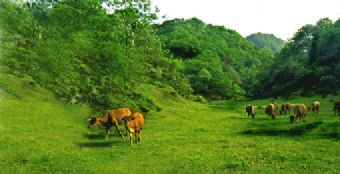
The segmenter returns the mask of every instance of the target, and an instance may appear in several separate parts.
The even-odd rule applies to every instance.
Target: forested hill
[[[22,1],[0,0],[0,71],[21,77],[26,76],[43,87],[53,92],[61,99],[71,103],[87,103],[98,109],[106,109],[110,107],[121,107],[128,106],[142,111],[157,110],[161,109],[143,91],[136,91],[135,87],[145,83],[174,90],[173,95],[181,95],[187,98],[201,100],[203,96],[210,99],[226,99],[244,97],[258,97],[284,95],[289,95],[295,92],[321,92],[326,93],[333,92],[340,84],[340,21],[333,22],[328,19],[322,19],[317,24],[304,26],[286,43],[284,48],[274,56],[270,50],[258,47],[233,30],[222,27],[204,23],[196,18],[186,20],[182,19],[169,20],[157,26],[152,22],[157,18],[149,0],[136,2],[132,0],[120,1],[106,1],[111,10],[103,8],[103,1],[93,0],[30,1],[26,4]]]
[[[177,19],[166,21],[157,27],[157,32],[163,45],[163,49],[169,50],[174,57],[183,60],[185,76],[189,78],[190,83],[195,93],[203,95],[210,98],[226,98],[246,95],[252,95],[252,90],[258,83],[256,76],[263,69],[273,62],[273,56],[269,50],[259,48],[244,38],[234,30],[226,29],[225,27],[206,24],[196,18],[186,20],[182,19]]]
[[[255,33],[246,37],[246,39],[250,41],[256,45],[257,46],[261,48],[266,48],[270,49],[273,53],[273,54],[277,53],[284,47],[285,43],[282,39],[278,38],[272,34],[259,33]]]
[[[288,42],[275,58],[275,62],[268,71],[263,73],[261,83],[264,90],[263,95],[265,92],[267,96],[288,95],[312,95],[316,93],[328,94],[338,92],[340,84],[340,19],[334,22],[327,18],[325,18],[320,20],[314,25],[309,24],[301,27]]]

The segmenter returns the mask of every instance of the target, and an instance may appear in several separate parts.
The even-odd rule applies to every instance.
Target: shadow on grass
[[[270,119],[262,117],[258,118],[259,117],[256,117],[253,119],[251,117],[245,116],[240,117],[242,116],[239,117],[235,116],[231,117],[226,118],[228,119],[243,120],[256,120],[259,121],[257,120],[264,121],[270,121]]]
[[[98,131],[94,133],[84,133],[83,136],[88,139],[95,140],[104,140],[105,138],[105,133],[103,132]],[[118,133],[115,132],[117,131],[111,131],[109,135],[109,139],[111,137],[120,137]],[[124,131],[122,131],[124,136],[127,136],[126,132]]]
[[[97,140],[104,140],[105,139],[105,135],[103,133],[101,134],[92,134],[85,133],[83,134],[84,136],[85,137],[88,139]]]
[[[326,125],[321,128],[321,137],[326,138],[334,139],[338,141],[340,141],[340,123],[338,122],[334,123],[331,123]]]
[[[301,136],[315,129],[321,125],[323,123],[320,121],[316,122],[303,124],[297,123],[295,124],[301,124],[298,126],[294,127],[290,129],[280,129],[272,127],[268,127],[267,129],[262,129],[264,128],[259,129],[247,130],[240,133],[242,134],[249,135],[253,135],[272,136],[290,136],[288,137],[295,136]],[[265,127],[264,124],[263,127]]]
[[[117,142],[109,141],[105,142],[86,142],[78,143],[79,147],[82,148],[107,148],[111,147],[115,144],[117,144]]]
[[[98,141],[90,142],[82,142],[77,144],[82,148],[100,148],[111,147],[115,145],[121,144],[123,143],[120,138],[118,139],[112,137],[120,137],[114,133],[109,135],[109,137],[107,141],[105,141],[105,135],[102,133],[91,134],[89,133],[84,133],[83,136],[88,139],[91,140],[96,140]],[[112,140],[113,139],[115,140]]]

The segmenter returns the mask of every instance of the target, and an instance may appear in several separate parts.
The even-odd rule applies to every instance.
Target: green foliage
[[[268,79],[270,80],[270,84],[266,89],[268,95],[289,95],[300,90],[304,93],[332,93],[336,92],[335,86],[340,85],[339,72],[338,70],[340,61],[339,57],[340,43],[340,28],[329,19],[325,18],[326,19],[321,19],[314,25],[307,25],[300,28],[282,50],[276,57],[276,63],[272,65]],[[272,88],[267,88],[272,85]]]
[[[1,43],[1,54],[0,62],[6,71],[13,74],[17,72],[29,75],[41,85],[51,90],[59,97],[68,102],[73,103],[85,102],[98,109],[122,106],[129,106],[134,107],[140,103],[146,108],[160,110],[155,106],[151,106],[153,102],[142,96],[137,96],[132,95],[134,88],[142,83],[153,83],[157,81],[174,87],[182,95],[189,96],[192,92],[187,80],[181,72],[184,71],[180,61],[164,58],[160,40],[155,36],[151,22],[156,17],[151,9],[149,0],[131,1],[107,1],[93,0],[77,1],[73,0],[53,1],[31,1],[27,3],[15,3],[8,0],[2,0],[0,5]],[[104,2],[109,5],[105,10],[102,6]],[[137,109],[143,106],[136,106]]]
[[[276,37],[272,34],[256,33],[254,34],[252,34],[246,37],[246,39],[250,41],[256,45],[257,46],[261,48],[266,48],[270,49],[273,53],[274,54],[278,53],[284,47],[285,43],[282,39]]]
[[[251,81],[262,68],[272,62],[272,54],[267,50],[258,48],[245,39],[235,31],[219,26],[208,25],[196,18],[187,20],[181,19],[177,19],[166,21],[157,27],[157,32],[162,42],[164,49],[168,49],[173,56],[183,61],[185,69],[185,76],[187,76],[193,89],[194,93],[203,95],[206,97],[214,99],[231,98],[244,95],[248,89],[253,88],[247,82]],[[252,93],[247,93],[247,95],[252,95]]]

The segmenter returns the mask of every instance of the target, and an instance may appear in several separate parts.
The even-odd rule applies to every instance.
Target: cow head
[[[92,115],[93,116],[89,119],[88,120],[89,123],[88,128],[95,128],[99,126],[100,125],[101,125],[100,121],[99,120],[96,116]]]
[[[135,119],[135,117],[134,116],[126,116],[121,119],[125,122],[127,122]]]
[[[293,115],[292,115],[288,118],[290,118],[290,123],[294,123],[296,121],[296,117]]]

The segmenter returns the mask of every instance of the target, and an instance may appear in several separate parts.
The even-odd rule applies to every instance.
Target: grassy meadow
[[[271,99],[251,101],[217,101],[207,104],[196,103],[183,99],[176,95],[169,89],[150,86],[141,86],[138,90],[146,91],[157,103],[163,109],[159,112],[151,112],[146,115],[146,125],[142,132],[142,143],[129,145],[128,136],[122,140],[112,129],[109,139],[105,142],[103,129],[88,130],[86,121],[92,112],[89,106],[83,105],[70,105],[58,100],[48,91],[41,88],[30,79],[1,74],[0,83],[0,173],[8,174],[33,173],[84,173],[88,174],[125,173],[253,173],[340,173],[340,117],[333,115],[331,100],[340,100],[340,96],[334,96],[303,98],[299,97],[288,100],[276,99],[278,105],[284,102],[308,104],[317,99],[321,102],[321,109],[319,115],[308,114],[306,123],[289,124],[288,116],[278,116],[276,121],[269,120],[262,109],[257,109],[256,119],[249,119],[244,111],[244,107],[247,103],[259,106],[263,106],[269,103]]]

